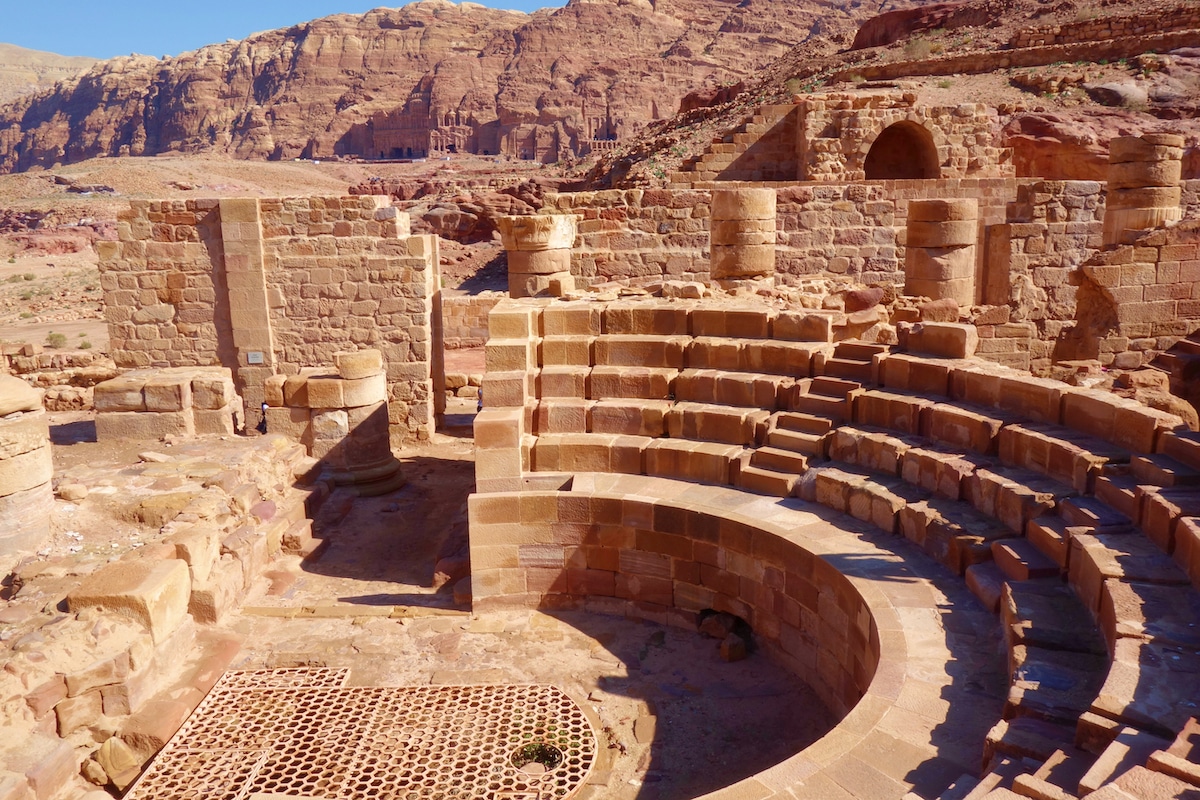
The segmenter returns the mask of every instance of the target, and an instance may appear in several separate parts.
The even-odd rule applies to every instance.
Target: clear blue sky
[[[44,5],[34,0],[3,0],[0,4],[0,42],[67,55],[106,58],[134,53],[156,56],[172,55],[231,38],[241,39],[254,32],[278,28],[338,13],[361,13],[380,6],[399,7],[403,2],[383,3],[364,0],[151,0],[52,0]],[[530,12],[538,8],[564,5],[566,0],[477,0],[486,6]]]

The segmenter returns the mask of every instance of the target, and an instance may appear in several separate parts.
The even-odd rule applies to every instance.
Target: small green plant
[[[78,344],[79,349],[87,350],[94,348],[91,342],[85,339]]]
[[[46,337],[46,345],[52,349],[60,349],[66,346],[67,342],[67,338],[65,334],[50,331]]]
[[[948,89],[952,87],[953,83],[950,79],[942,79],[936,83],[938,88],[944,89]]]
[[[32,273],[23,273],[22,277],[24,281],[32,281],[35,279],[35,275]]]
[[[866,78],[860,74],[855,73],[850,76],[850,80],[853,84],[858,85],[862,84],[866,82]]]
[[[10,256],[8,260],[8,264],[12,264],[16,263],[16,261],[15,257]]]
[[[88,335],[87,334],[83,332],[81,332],[77,334],[78,338],[84,338]]]
[[[9,276],[6,280],[7,283],[17,283],[21,281],[21,276],[16,274]]]
[[[34,317],[34,314],[31,312],[20,312],[20,319],[29,319]]]
[[[27,291],[20,294],[20,299],[24,301],[28,301],[32,299],[33,295],[32,291]]]
[[[929,57],[932,51],[931,44],[923,38],[915,38],[908,41],[904,47],[904,53],[905,57],[911,60],[922,60]]]
[[[803,89],[803,81],[797,77],[789,78],[785,83],[785,89],[790,94],[797,94]]]

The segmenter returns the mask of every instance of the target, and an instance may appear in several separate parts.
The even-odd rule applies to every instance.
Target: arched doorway
[[[866,180],[922,179],[935,179],[941,177],[938,155],[932,134],[924,127],[914,122],[902,121],[889,126],[880,133],[867,154],[864,166]]]

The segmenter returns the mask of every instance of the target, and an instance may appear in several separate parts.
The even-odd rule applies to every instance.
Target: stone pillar
[[[33,553],[46,541],[50,533],[50,518],[54,501],[51,483],[53,472],[48,421],[42,405],[42,393],[14,376],[0,376],[0,574],[6,574],[20,558]]]
[[[321,460],[330,471],[336,484],[346,486],[365,496],[379,495],[398,488],[405,483],[399,474],[400,464],[391,451],[387,393],[387,379],[380,350],[370,350],[334,353],[337,376],[313,376],[308,379],[307,397],[311,410],[311,455]]]
[[[574,279],[571,273],[571,252],[576,236],[579,217],[575,215],[533,215],[529,216],[502,216],[497,218],[497,224],[508,261],[508,279],[510,296],[516,298],[543,295],[559,296],[574,289]]]
[[[256,418],[264,398],[263,382],[274,373],[275,358],[269,306],[265,283],[263,241],[259,201],[254,198],[228,198],[219,200],[223,257],[234,348],[237,356],[234,377],[245,404],[247,418]]]
[[[935,299],[954,299],[962,307],[975,303],[976,244],[978,227],[978,207],[975,198],[962,199],[914,200],[908,203],[904,294]]]
[[[1121,137],[1110,140],[1110,150],[1106,205],[1102,243],[1106,246],[1124,243],[1127,231],[1133,232],[1132,236],[1182,218],[1180,179],[1182,174],[1183,137],[1175,134],[1148,134],[1141,137]]]
[[[776,221],[776,192],[772,189],[714,189],[712,195],[712,209],[710,225],[710,278],[715,281],[731,281],[759,279],[773,277],[775,269]]]

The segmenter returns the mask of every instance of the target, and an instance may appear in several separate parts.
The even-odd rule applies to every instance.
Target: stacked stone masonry
[[[18,379],[0,375],[0,497],[0,571],[6,572],[20,558],[37,550],[50,536],[50,515],[54,502],[52,487],[53,467],[48,419],[41,402],[41,393],[31,389]]]
[[[147,476],[174,480],[173,504],[157,505],[158,495],[134,504],[138,514],[162,525],[157,539],[112,561],[83,558],[69,575],[34,564],[20,568],[20,595],[9,605],[0,679],[5,736],[0,737],[0,794],[22,800],[84,796],[90,781],[123,792],[184,721],[239,652],[238,637],[209,628],[228,619],[281,552],[304,554],[313,551],[311,519],[333,484],[311,481],[313,462],[299,446],[280,436],[258,437],[219,467],[202,443],[180,443],[177,458],[133,467]],[[58,598],[42,612],[30,613],[28,598]]]
[[[361,494],[379,494],[398,487],[399,464],[392,452],[389,432],[386,375],[380,350],[368,349],[334,353],[335,369],[305,368],[297,375],[274,375],[266,381],[264,415],[268,432],[282,434],[304,445],[309,454],[327,467],[336,485],[353,485]]]
[[[1010,45],[1014,48],[1025,48],[1081,42],[1097,42],[1121,37],[1138,36],[1164,31],[1192,31],[1200,29],[1200,11],[1193,6],[1176,3],[1151,3],[1140,5],[1138,15],[1115,15],[1085,19],[1053,26],[1028,27],[1020,30],[1011,38]]]
[[[1193,628],[1200,622],[1200,493],[1200,440],[1179,418],[1106,392],[1081,389],[967,358],[974,345],[972,325],[928,324],[908,332],[909,354],[862,342],[828,343],[802,313],[646,299],[642,301],[501,304],[493,313],[484,409],[476,421],[478,495],[471,499],[473,589],[479,606],[577,607],[690,626],[705,609],[723,609],[750,622],[771,655],[812,679],[832,708],[847,708],[874,676],[844,671],[846,654],[860,655],[862,639],[840,640],[848,614],[864,613],[866,625],[880,607],[870,599],[856,610],[832,587],[809,587],[806,600],[791,591],[819,572],[794,501],[738,501],[731,490],[808,501],[854,519],[830,526],[868,524],[910,543],[960,577],[1003,624],[1012,675],[1003,713],[982,741],[984,772],[978,798],[1006,774],[1039,797],[1056,797],[1054,786],[1099,797],[1174,797],[1195,791],[1200,774],[1188,757],[1200,666]],[[815,763],[766,772],[713,797],[824,797]],[[790,600],[800,603],[801,628],[793,630]],[[869,796],[901,797],[906,786],[889,787]],[[852,572],[854,560],[837,547],[837,562]],[[1066,759],[1075,782],[1064,784],[1058,768]]]
[[[145,439],[161,439],[168,436],[232,435],[242,430],[244,423],[243,404],[234,387],[231,371],[223,367],[175,367],[158,369],[136,369],[97,385],[94,392],[96,434],[99,441],[115,441]]]
[[[392,437],[399,442],[428,437],[440,408],[441,309],[437,238],[409,235],[408,217],[390,206],[387,197],[352,197],[162,201],[133,201],[118,223],[118,241],[97,244],[112,353],[119,367],[222,365],[230,368],[248,411],[258,412],[265,380],[274,373],[298,374],[301,368],[330,363],[334,352],[355,347],[377,347],[383,352],[388,378]]]

